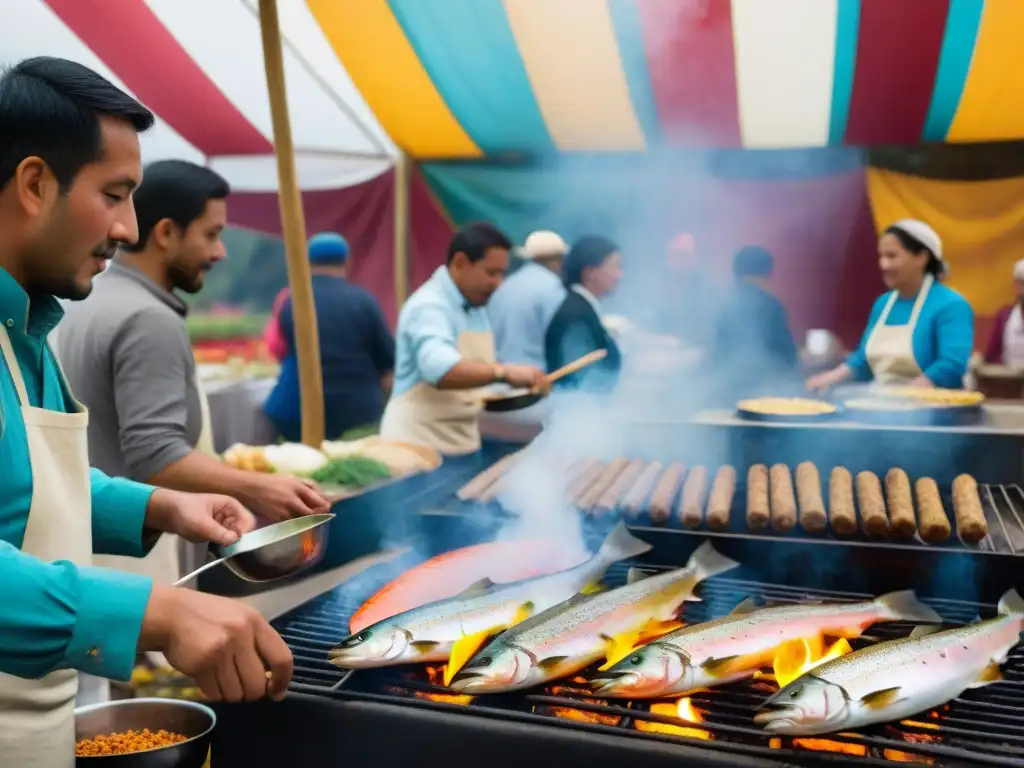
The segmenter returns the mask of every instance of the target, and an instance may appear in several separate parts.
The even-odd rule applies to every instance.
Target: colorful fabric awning
[[[1023,0],[357,0],[307,0],[310,11],[375,114],[398,145],[418,159],[445,159],[571,151],[645,151],[657,146],[784,148],[947,141],[964,142],[1024,138],[1024,70],[1016,64],[1014,37],[1024,26]]]
[[[272,191],[278,188],[272,129],[256,0],[7,0],[0,9],[0,61],[9,65],[29,56],[52,55],[75,60],[103,74],[151,108],[159,116],[156,127],[142,137],[143,161],[176,158],[209,163],[241,191]],[[331,48],[303,0],[278,0],[283,42],[290,114],[300,185],[309,190],[342,188],[373,178],[390,168],[396,151]]]

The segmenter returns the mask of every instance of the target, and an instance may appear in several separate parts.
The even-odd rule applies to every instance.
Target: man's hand
[[[545,396],[550,390],[550,385],[544,372],[531,366],[521,365],[503,365],[502,368],[506,382],[516,387],[531,389]]]
[[[152,494],[147,507],[145,523],[146,527],[163,532],[176,534],[193,543],[211,542],[221,546],[231,545],[243,534],[256,529],[256,521],[252,513],[231,497],[214,494],[193,494],[157,488]]]
[[[144,618],[138,651],[161,651],[176,669],[195,680],[207,698],[232,702],[261,699],[264,695],[279,701],[283,698],[293,675],[293,657],[287,645],[256,610],[238,601],[194,591],[154,585]]]
[[[249,508],[266,520],[276,522],[300,516],[330,512],[330,502],[316,487],[312,482],[288,475],[251,473],[250,487],[246,491],[244,499]]]

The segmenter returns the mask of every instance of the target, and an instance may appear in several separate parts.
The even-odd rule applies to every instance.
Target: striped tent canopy
[[[1024,0],[306,0],[311,13],[378,119],[398,145],[419,160],[535,155],[553,152],[645,151],[658,147],[806,148],[833,145],[865,146],[930,141],[973,142],[1024,138],[1024,72],[1015,53],[1016,35],[1024,26]]]
[[[0,61],[7,64],[35,55],[52,55],[75,60],[99,72],[149,106],[157,114],[157,126],[141,138],[144,161],[176,158],[206,163],[223,174],[238,192],[266,192],[278,189],[272,129],[256,0],[6,0],[0,8]],[[300,184],[307,190],[339,189],[379,176],[392,166],[396,149],[351,80],[303,0],[278,0],[291,122]]]

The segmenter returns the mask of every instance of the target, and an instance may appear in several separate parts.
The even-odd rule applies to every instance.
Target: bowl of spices
[[[217,720],[212,709],[196,702],[166,699],[145,698],[117,701],[81,707],[75,710],[76,768],[107,764],[121,768],[203,768],[208,758],[212,732]]]

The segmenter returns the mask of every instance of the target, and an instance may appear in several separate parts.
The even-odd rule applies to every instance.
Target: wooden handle
[[[583,356],[572,362],[558,369],[547,376],[548,383],[553,383],[564,377],[580,370],[607,357],[608,352],[604,349],[600,349]]]

